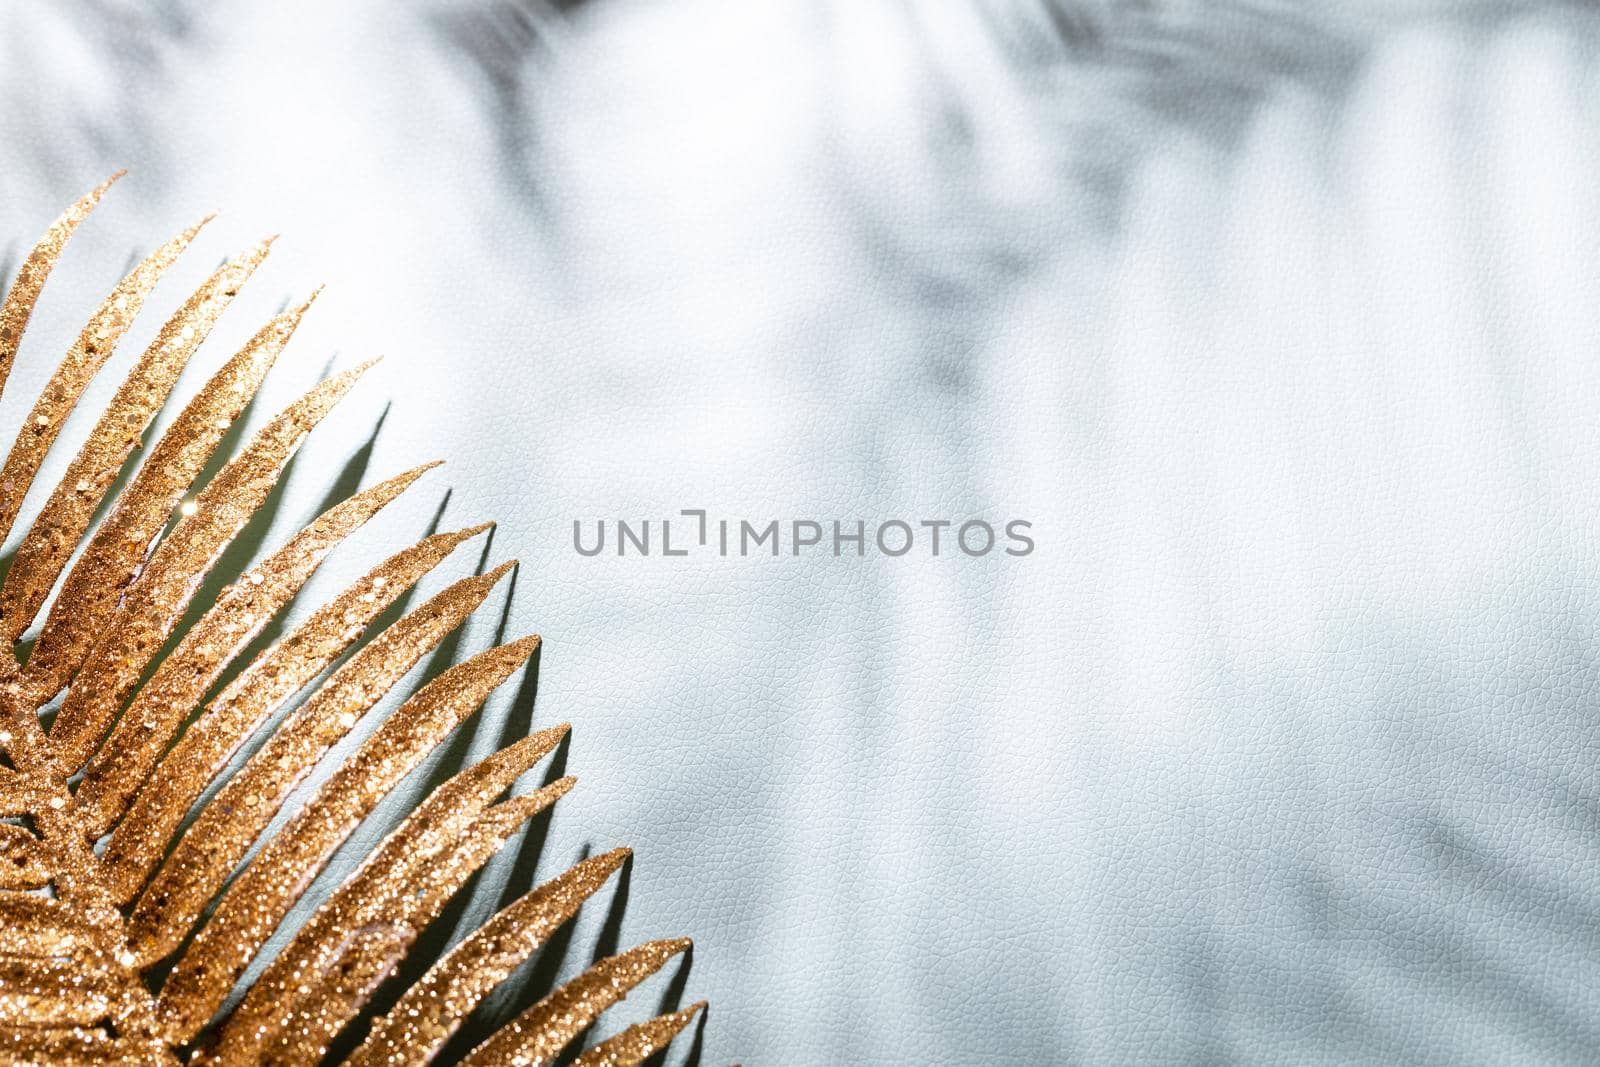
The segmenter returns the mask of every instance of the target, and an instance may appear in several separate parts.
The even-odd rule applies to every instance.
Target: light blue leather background
[[[328,564],[311,592],[322,596],[426,527],[448,486],[447,525],[498,517],[493,556],[522,558],[508,628],[546,636],[534,723],[574,723],[568,768],[581,782],[555,815],[538,870],[553,874],[589,847],[636,846],[622,943],[687,932],[698,940],[687,993],[714,1001],[701,1052],[705,1064],[1580,1063],[1600,1048],[1600,661],[1600,347],[1597,332],[1597,24],[1534,6],[1033,3],[730,2],[321,4],[6,4],[0,12],[0,231],[10,264],[61,206],[121,165],[132,170],[74,242],[32,330],[0,415],[13,427],[68,336],[129,259],[209,208],[224,210],[178,273],[193,283],[223,254],[281,230],[274,256],[186,379],[192,386],[281,301],[329,284],[256,410],[257,420],[334,366],[381,352],[389,358],[301,455],[267,541],[286,538],[380,420],[366,481],[434,456],[449,463]],[[1029,559],[589,560],[570,549],[573,518],[657,517],[695,506],[736,518],[1030,518],[1040,547]],[[603,935],[604,896],[572,939],[575,966]],[[491,702],[474,753],[492,748],[511,694]],[[481,917],[508,871],[500,863],[461,922]],[[160,320],[154,313],[116,357],[125,367]],[[498,597],[461,648],[493,639]],[[185,288],[173,280],[152,307],[175,307]]]

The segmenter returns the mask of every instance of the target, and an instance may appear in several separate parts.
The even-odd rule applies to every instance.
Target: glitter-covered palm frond
[[[567,734],[564,724],[526,737],[440,784],[299,927],[238,998],[230,996],[307,886],[375,805],[535,652],[536,636],[499,645],[438,675],[387,716],[251,856],[295,788],[395,685],[481,603],[512,564],[456,582],[348,652],[411,587],[484,526],[433,535],[387,559],[245,664],[236,662],[335,546],[408,488],[432,465],[405,472],[336,504],[223,591],[191,627],[181,625],[204,578],[268,496],[292,453],[364,372],[366,365],[327,379],[272,419],[192,497],[188,493],[296,328],[310,301],[273,318],[186,404],[120,492],[113,492],[125,463],[213,324],[269,251],[265,242],[217,269],[162,329],[119,389],[19,545],[0,591],[0,628],[13,644],[40,624],[28,657],[0,661],[0,1026],[0,1060],[45,1063],[317,1064],[347,1026],[365,1031],[347,1062],[371,1066],[430,1062],[477,1006],[621,867],[628,850],[595,855],[521,897],[436,961],[382,1017],[364,1019],[370,1000],[454,893],[521,827],[572,787],[567,777],[532,792],[499,798]],[[204,223],[177,235],[135,267],[93,315],[30,412],[0,473],[0,538],[8,536],[61,425],[132,322],[146,296]],[[465,1056],[471,1065],[546,1063],[689,941],[655,941],[602,961],[529,1008]],[[108,181],[64,213],[27,257],[0,310],[0,386],[55,258],[110,185]],[[698,1004],[634,1026],[584,1052],[577,1064],[637,1064],[673,1038],[703,1006]]]

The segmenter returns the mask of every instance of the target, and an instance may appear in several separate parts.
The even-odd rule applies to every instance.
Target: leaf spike
[[[141,308],[145,297],[200,231],[203,221],[181,232],[137,264],[96,310],[37,399],[13,443],[0,474],[0,540],[7,536],[46,454],[92,378],[99,372]]]
[[[435,534],[443,503],[420,541],[392,554],[268,644],[261,639],[305,588],[325,557],[435,465],[427,462],[335,502],[202,605],[194,599],[221,558],[275,491],[291,455],[376,358],[323,379],[252,434],[233,457],[216,457],[321,287],[273,318],[187,402],[121,489],[115,487],[198,346],[275,241],[274,234],[216,269],[143,351],[74,455],[0,580],[0,640],[44,622],[30,653],[0,671],[0,1063],[318,1065],[449,904],[531,820],[575,786],[569,775],[519,793],[515,786],[571,735],[566,722],[514,740],[429,789],[423,767],[540,648],[537,635],[505,642],[509,600],[494,627],[496,644],[390,702],[391,692],[426,659],[443,662],[443,644],[520,564],[494,563],[485,541],[472,574],[402,612],[418,582],[493,522]],[[575,864],[490,917],[436,962],[371,1026],[348,1063],[358,1067],[403,1067],[433,1062],[472,1013],[619,872],[633,853],[616,849]],[[573,1060],[581,1067],[638,1067],[706,1011],[703,1001],[644,1020],[587,1049],[566,1049],[604,1012],[691,945],[682,939],[651,942],[601,961],[546,996],[467,1055],[474,1067]],[[14,523],[59,431],[164,271],[214,212],[137,264],[78,334],[0,469],[0,536]],[[0,385],[53,263],[107,186],[102,185],[55,222],[24,263],[0,306]],[[362,854],[319,904],[305,897],[345,846]],[[378,828],[375,813],[385,797],[410,802],[413,788],[426,794],[396,826]]]
[[[33,699],[40,703],[51,699],[81,666],[131,582],[146,569],[151,544],[168,521],[171,512],[252,397],[294,333],[307,304],[277,315],[230,358],[186,405],[154,447],[105,520],[99,525],[48,611],[43,630],[28,661],[25,676]]]
[[[519,898],[440,958],[401,997],[387,1014],[375,1020],[366,1040],[346,1062],[346,1067],[391,1067],[426,1064],[449,1039],[484,998],[502,982],[581,907],[632,855],[631,849],[618,848],[582,861]]]
[[[689,938],[654,941],[599,962],[522,1013],[471,1052],[462,1062],[462,1067],[496,1067],[508,1064],[541,1065],[549,1063],[604,1010],[623,999],[635,986],[654,973],[669,960],[692,947]]]
[[[406,490],[435,464],[425,464],[382,482],[335,505],[225,591],[214,606],[183,637],[176,648],[164,658],[114,726],[105,745],[88,766],[76,795],[88,836],[98,839],[121,816],[130,797],[142,784],[183,723],[227,665],[291,599],[336,546]]]
[[[481,604],[495,582],[487,575],[456,582],[383,632],[341,667],[275,731],[202,810],[137,901],[129,932],[130,952],[152,962],[169,954],[300,780],[423,655]],[[495,648],[443,673],[399,707],[356,753],[358,757],[398,734],[413,747],[431,735],[420,730],[407,738],[407,726],[437,726],[442,715],[467,712],[500,681],[495,674],[505,650]],[[341,777],[359,778],[373,767],[355,767]],[[385,776],[402,765],[392,760],[379,769]],[[249,870],[264,868],[259,855]],[[309,805],[297,817],[301,822],[311,809]],[[325,782],[321,797],[332,788]]]
[[[54,221],[25,259],[0,309],[0,390],[8,377],[18,347],[38,297],[51,271],[69,239],[98,203],[104,194],[126,171],[120,170],[76,202]]]
[[[708,1001],[701,1000],[684,1008],[629,1027],[620,1033],[585,1051],[573,1061],[573,1067],[636,1067],[665,1047],[702,1011],[708,1007]]]
[[[218,1063],[264,1061],[291,1067],[310,1067],[320,1060],[328,1042],[361,1010],[378,984],[391,974],[424,929],[458,890],[526,822],[555,803],[573,786],[575,779],[567,776],[535,791],[492,806],[459,831],[447,823],[416,842],[431,851],[425,861],[407,863],[409,878],[389,877],[388,864],[369,861],[322,906],[297,936],[261,975],[224,1028],[214,1054]],[[391,837],[380,850],[385,856],[406,844]]]
[[[141,444],[141,436],[168,397],[179,376],[232,299],[265,258],[268,248],[260,244],[220,266],[166,323],[124,381],[29,530],[0,589],[0,617],[4,636],[15,642],[32,621],[130,453]]]
[[[365,369],[359,366],[318,384],[263,427],[245,448],[206,485],[169,536],[159,544],[145,569],[113,614],[89,666],[71,686],[50,735],[61,764],[75,771],[98,747],[119,708],[183,614],[201,582],[228,545],[267,498],[289,458],[320,421],[353,386]]]
[[[237,751],[280,705],[335,661],[383,611],[477,531],[470,529],[434,535],[392,556],[318,610],[300,626],[266,650],[223,690],[180,738],[146,782],[104,851],[104,865],[118,904],[130,902],[163,854],[186,812]],[[303,712],[290,717],[267,743],[284,756],[297,750],[298,737],[317,747],[342,733],[334,729],[344,715],[357,716],[367,702],[347,680],[381,692],[413,664],[452,623],[476,605],[474,587],[458,582],[454,593],[448,590],[383,633],[322,685]],[[277,779],[263,763],[242,768],[241,788],[251,781],[258,792]],[[375,661],[382,656],[395,660],[388,672],[380,673]],[[315,747],[297,760],[313,758],[324,749]],[[339,694],[347,687],[351,691],[348,701]]]
[[[163,1032],[172,1040],[188,1040],[221,1006],[229,990],[333,852],[370,812],[372,808],[530,655],[538,640],[537,636],[495,647],[445,671],[393,712],[323,784],[316,794],[266,843],[227,888],[211,916],[181,956],[164,985],[157,1006]],[[138,959],[155,960],[171,951],[208,901],[231,865],[220,866],[210,844],[199,844],[207,868],[185,871],[191,860],[185,848],[195,837],[193,827],[139,900],[132,919],[129,947]],[[170,891],[164,876],[171,870],[176,879]]]

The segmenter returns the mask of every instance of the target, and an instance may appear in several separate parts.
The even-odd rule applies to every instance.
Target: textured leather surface
[[[1524,6],[1371,18],[1270,5],[1079,5],[1055,23],[1030,3],[583,5],[561,17],[531,5],[239,4],[137,17],[114,5],[7,5],[0,12],[0,228],[14,254],[68,200],[120,165],[133,170],[75,242],[31,334],[2,411],[13,426],[54,350],[131,254],[210,207],[225,209],[183,277],[267,231],[285,233],[251,300],[207,349],[213,362],[279,301],[329,283],[256,418],[336,364],[384,351],[389,359],[302,455],[264,541],[286,537],[376,428],[366,481],[436,455],[450,464],[330,563],[300,608],[426,527],[449,486],[445,524],[500,518],[492,555],[524,560],[505,625],[547,637],[532,722],[575,724],[567,767],[580,781],[524,863],[553,874],[586,847],[638,849],[627,899],[590,906],[568,949],[568,970],[610,942],[689,933],[698,940],[687,991],[712,999],[703,1063],[1578,1063],[1600,1048],[1600,819],[1596,717],[1600,452],[1596,279],[1595,25]],[[687,507],[744,518],[1029,518],[1040,546],[1029,558],[584,559],[571,550],[572,519],[659,518]],[[490,703],[474,754],[526,723],[509,692]],[[460,921],[484,914],[513,871],[495,866]],[[471,627],[461,652],[493,640],[493,614]]]

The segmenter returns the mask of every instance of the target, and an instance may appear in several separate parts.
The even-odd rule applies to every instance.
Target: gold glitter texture
[[[19,548],[0,595],[0,617],[7,637],[14,642],[32,621],[123,464],[166,399],[179,376],[224,309],[267,254],[270,243],[264,242],[218,269],[165,325],[120,388],[67,471]]]
[[[129,902],[151,872],[186,812],[246,739],[287,699],[330,665],[362,633],[367,625],[426,573],[445,559],[455,547],[488,528],[484,525],[454,533],[434,535],[390,558],[253,661],[211,704],[160,763],[111,837],[103,858],[120,904]]]
[[[47,278],[68,240],[114,182],[125,173],[121,171],[81,198],[53,223],[24,260],[0,310],[0,389],[8,376],[23,333]]]
[[[383,795],[401,779],[533,652],[539,638],[532,637],[487,651],[441,674],[394,712],[322,786],[317,793],[261,850],[229,887],[207,923],[170,974],[157,1006],[170,1035],[186,1041],[220,1006],[229,988],[282,918],[303,886]],[[152,940],[167,934],[152,929],[152,907],[175,910],[157,895],[168,891],[160,875],[135,908],[130,939],[138,954],[147,930]],[[170,859],[161,874],[175,869]]]
[[[217,1050],[218,1062],[257,1053],[264,1044],[276,1045],[269,1058],[273,1063],[320,1059],[325,1045],[361,1007],[444,904],[526,819],[546,809],[569,790],[575,780],[568,777],[484,812],[484,805],[528,766],[552,750],[567,731],[564,726],[537,733],[500,754],[514,756],[511,762],[494,756],[440,786],[319,909],[258,980],[225,1027]]]
[[[229,462],[201,492],[195,506],[160,545],[115,612],[90,664],[73,683],[51,735],[69,767],[80,766],[144,670],[170,634],[205,574],[270,493],[282,468],[306,436],[371,365],[370,361],[320,384],[263,427],[241,453]]]
[[[622,866],[631,851],[617,849],[583,861],[517,900],[444,956],[400,998],[392,1010],[376,1021],[366,1041],[347,1062],[352,1067],[400,1067],[427,1063],[489,992],[525,960]]]
[[[133,950],[142,962],[154,962],[169,953],[303,776],[441,639],[477,607],[506,568],[500,568],[490,574],[458,582],[379,635],[341,668],[278,728],[204,809],[135,906],[130,934]]]
[[[706,1007],[706,1002],[701,1001],[682,1009],[630,1027],[613,1037],[586,1051],[573,1061],[573,1067],[634,1067],[662,1049]]]
[[[0,890],[27,890],[43,888],[49,882],[50,874],[43,848],[38,838],[24,827],[10,824],[0,824]]]
[[[204,226],[209,217],[171,239],[135,267],[112,292],[92,316],[29,412],[0,472],[0,539],[8,535],[45,455],[88,384],[105,363],[139,311],[146,296]]]
[[[194,707],[232,659],[294,595],[331,550],[436,464],[428,464],[379,484],[336,505],[236,583],[224,590],[215,604],[164,659],[120,718],[98,756],[89,765],[76,795],[91,836],[102,836],[122,813],[129,798],[176,735],[186,709]]]
[[[32,701],[42,702],[54,696],[80,666],[131,582],[140,574],[153,541],[165,525],[182,492],[195,480],[231,425],[250,401],[313,301],[309,301],[269,322],[205,384],[174,420],[93,536],[48,612],[43,630],[26,666],[25,676]]]
[[[653,941],[601,961],[530,1008],[475,1049],[462,1062],[462,1067],[540,1067],[549,1063],[603,1011],[625,998],[629,991],[691,945],[689,938]]]
[[[624,848],[582,862],[512,903],[432,965],[387,1015],[369,1023],[370,997],[413,953],[422,932],[497,850],[574,786],[571,777],[499,800],[569,733],[563,724],[521,739],[436,786],[323,901],[209,1032],[229,993],[338,848],[388,794],[538,650],[537,636],[503,644],[444,671],[376,724],[307,802],[267,833],[294,790],[403,678],[477,609],[514,563],[457,581],[368,636],[417,583],[486,525],[429,537],[392,555],[257,654],[249,646],[297,595],[326,557],[434,465],[417,467],[345,499],[238,576],[207,606],[192,603],[206,576],[271,492],[290,456],[370,364],[328,379],[266,424],[195,496],[192,487],[288,342],[311,301],[271,320],[189,400],[119,492],[117,477],[214,324],[269,251],[265,241],[217,269],[167,322],[127,376],[28,529],[0,592],[0,629],[14,642],[44,615],[29,657],[0,662],[0,1064],[318,1064],[343,1030],[355,1026],[355,1065],[427,1063],[473,1011],[623,864]],[[0,532],[10,529],[63,424],[166,268],[199,234],[194,226],[139,263],[94,314],[34,406],[0,473]],[[689,942],[659,940],[601,962],[535,1004],[472,1053],[472,1063],[543,1063]],[[0,385],[60,249],[106,190],[104,185],[59,218],[29,256],[0,308]],[[580,1056],[580,1064],[638,1064],[684,1028],[701,1005],[632,1026]],[[60,703],[48,735],[41,714]]]

